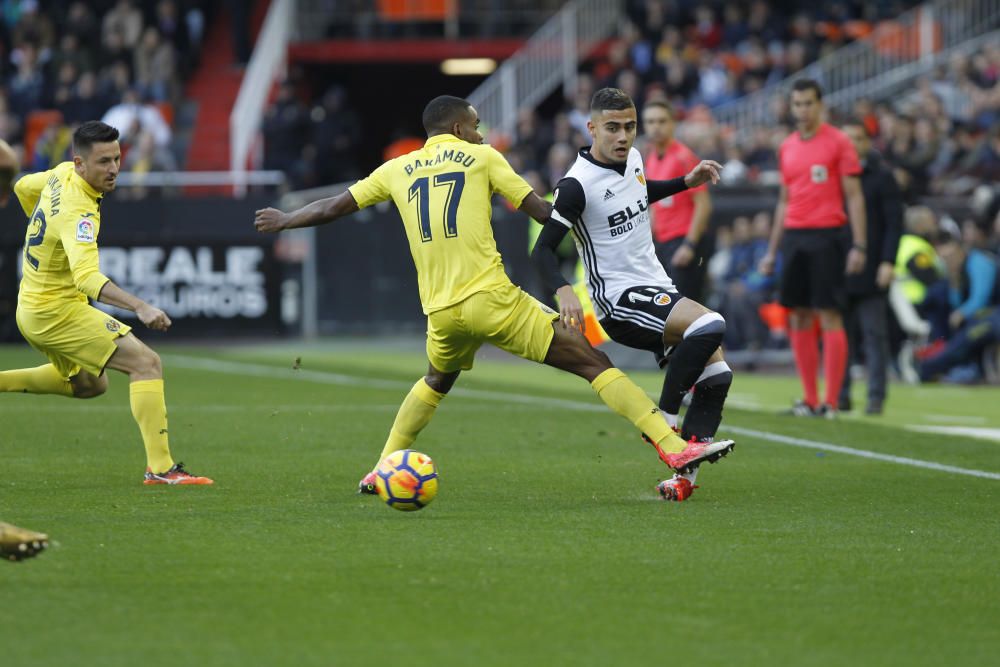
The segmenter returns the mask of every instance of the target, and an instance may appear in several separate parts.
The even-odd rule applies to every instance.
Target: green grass
[[[543,398],[530,404],[456,389],[418,442],[438,462],[442,489],[431,508],[408,515],[354,494],[355,484],[377,456],[400,399],[425,366],[419,345],[331,344],[164,349],[174,456],[218,481],[210,488],[141,487],[142,449],[128,406],[126,378],[114,375],[109,395],[90,401],[15,395],[0,395],[0,518],[49,532],[59,544],[34,561],[0,565],[0,652],[6,665],[346,665],[374,663],[444,665],[622,665],[641,661],[698,665],[987,665],[999,653],[1000,482],[740,437],[735,455],[703,471],[693,500],[678,505],[659,502],[652,487],[665,470],[626,422],[602,410],[585,382],[528,364],[483,359],[458,388]],[[733,403],[760,410],[727,409],[726,424],[1000,474],[1000,443],[920,434],[903,427],[958,420],[986,427],[1000,426],[998,389],[893,388],[886,417],[804,422],[771,415],[798,393],[793,378],[737,376]],[[197,355],[273,367],[273,377],[191,369]],[[41,363],[27,347],[0,348],[0,369]],[[635,373],[644,388],[655,392],[661,379],[654,373]],[[351,386],[329,382],[332,373],[361,379]],[[552,407],[544,398],[573,401],[582,409]],[[303,372],[290,369],[296,356],[303,357]]]

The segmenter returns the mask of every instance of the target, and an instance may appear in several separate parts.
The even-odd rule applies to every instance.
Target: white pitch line
[[[1000,480],[1000,473],[961,468],[949,465],[869,451],[778,434],[735,426],[726,425],[727,430],[740,434],[767,439],[795,446],[844,454],[933,470],[990,479]]]
[[[166,367],[172,366],[230,374],[289,380],[305,380],[324,384],[398,390],[409,389],[412,385],[406,382],[365,378],[323,371],[282,369],[278,367],[244,362],[224,361],[178,355],[168,355]],[[736,433],[793,446],[854,456],[914,467],[987,479],[1000,480],[1000,473],[964,468],[917,459],[886,454],[731,425],[727,423],[726,430]],[[494,391],[456,388],[451,394],[485,400],[557,407],[579,411],[600,412],[608,409],[601,405],[568,399],[560,399],[538,396],[526,396]]]

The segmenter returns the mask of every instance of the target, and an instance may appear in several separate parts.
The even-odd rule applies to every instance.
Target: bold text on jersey
[[[51,196],[50,200],[51,206],[51,210],[50,215],[54,216],[58,214],[61,201],[61,191],[62,185],[58,177],[54,174],[51,174],[47,180],[47,184],[51,191]]]
[[[404,167],[407,175],[412,175],[414,171],[421,168],[430,167],[449,161],[461,164],[467,168],[472,166],[476,159],[474,156],[465,154],[463,151],[457,151],[453,149],[447,149],[440,151],[434,159],[430,159],[422,160],[418,158]]]
[[[645,200],[638,200],[636,203],[637,209],[633,210],[630,204],[624,210],[618,211],[608,216],[610,231],[612,237],[619,236],[633,229],[634,224],[633,219],[637,216],[647,211],[648,205]]]

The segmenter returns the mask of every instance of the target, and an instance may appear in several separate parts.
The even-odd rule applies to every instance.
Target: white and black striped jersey
[[[657,286],[666,291],[675,291],[675,286],[655,254],[650,224],[649,199],[641,154],[633,146],[625,164],[614,165],[597,162],[586,148],[581,150],[576,161],[555,189],[551,219],[559,222],[572,230],[580,256],[584,264],[589,292],[600,320],[606,317],[627,321],[636,317],[634,312],[623,312],[619,302],[625,291],[636,286]]]

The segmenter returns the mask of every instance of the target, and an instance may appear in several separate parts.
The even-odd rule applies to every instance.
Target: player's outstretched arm
[[[268,208],[256,211],[254,224],[257,231],[265,233],[275,233],[290,229],[321,225],[360,210],[353,196],[348,190],[336,196],[318,200],[290,213],[285,213],[273,208]]]
[[[172,322],[165,312],[145,302],[136,296],[127,292],[108,280],[101,289],[97,301],[135,312],[139,320],[148,328],[160,331],[165,331],[171,326]]]
[[[723,166],[718,162],[711,160],[702,160],[684,177],[684,181],[688,188],[693,188],[698,187],[710,181],[713,184],[718,184]]]
[[[543,199],[533,192],[530,192],[524,199],[518,209],[543,225],[549,220],[552,211],[552,207],[551,203]]]

